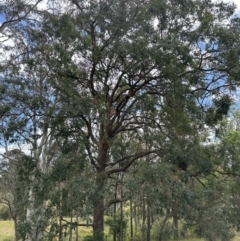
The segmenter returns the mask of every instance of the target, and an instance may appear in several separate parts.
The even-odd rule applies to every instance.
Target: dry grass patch
[[[178,241],[207,241],[205,239],[201,238],[190,238],[186,239],[181,239]],[[238,234],[237,233],[236,237],[234,237],[232,241],[240,241],[240,235]]]
[[[13,241],[14,239],[14,226],[13,221],[0,221],[0,241]],[[81,240],[85,235],[90,235],[92,234],[92,230],[89,226],[89,228],[83,227],[79,227],[79,236]],[[205,241],[205,239],[199,238],[189,238],[187,239],[182,239],[178,241]],[[231,241],[240,241],[240,236],[238,233],[235,238]],[[75,236],[75,234],[73,231],[73,236]]]
[[[0,221],[0,241],[10,241],[14,240],[14,226],[13,221]]]

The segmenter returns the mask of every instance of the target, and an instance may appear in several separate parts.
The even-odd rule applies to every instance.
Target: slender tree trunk
[[[123,207],[123,200],[122,202],[123,196],[123,181],[124,173],[122,173],[120,174],[121,178],[121,184],[120,188],[121,186],[120,195],[121,200],[120,205],[120,241],[123,241],[124,237],[123,222],[124,222]]]
[[[142,241],[146,241],[146,236],[145,238],[146,230],[146,208],[145,197],[142,197]]]
[[[27,211],[26,216],[26,220],[29,226],[28,231],[27,237],[25,241],[38,241],[42,240],[42,237],[44,229],[45,209],[45,205],[46,199],[43,197],[36,197],[35,189],[40,190],[38,189],[42,188],[41,183],[42,179],[36,177],[36,174],[40,172],[42,176],[43,175],[47,174],[49,170],[49,165],[51,161],[51,157],[47,157],[50,150],[54,145],[53,139],[49,139],[49,134],[47,130],[43,132],[41,140],[39,140],[39,144],[37,138],[34,139],[34,143],[32,147],[33,149],[33,156],[36,161],[37,159],[37,164],[35,168],[31,174],[29,178],[31,183],[29,188],[28,195]],[[37,136],[36,113],[34,113],[33,121],[34,131],[34,136]],[[48,148],[44,148],[45,147],[46,144]]]
[[[178,228],[178,207],[177,207],[178,205],[176,201],[174,201],[172,205],[173,220],[174,234],[174,240],[178,240],[179,239]]]
[[[63,237],[62,236],[62,217],[63,219],[62,214],[62,194],[63,196],[61,188],[61,184],[59,181],[58,185],[59,193],[59,204],[58,208],[59,212],[59,241],[62,241]]]
[[[121,200],[120,207],[120,235],[119,233],[120,237],[120,241],[123,241],[123,203]],[[121,199],[122,197],[122,186],[121,188]]]
[[[136,235],[137,234],[139,225],[138,226],[139,222],[139,214],[138,216],[139,212],[138,211],[139,207],[138,209],[135,201],[134,208],[134,213],[135,217],[134,220],[135,226],[134,224],[135,228],[134,235]]]
[[[59,241],[63,241],[62,232],[62,216],[60,213],[59,220]]]
[[[150,206],[151,205],[147,204],[147,237],[146,241],[150,241],[151,239],[151,217]]]
[[[72,228],[73,218],[73,213],[71,212],[70,222],[71,222],[70,226],[69,235],[69,241],[72,241],[72,232],[73,226]]]
[[[15,237],[15,241],[18,241],[18,232],[17,219],[16,217],[13,217],[14,223],[14,231]]]
[[[114,213],[113,218],[116,218],[117,208],[116,210],[117,205],[118,204],[114,203]],[[117,239],[117,235],[115,230],[114,229],[113,236],[113,241],[116,241]],[[118,186],[118,182],[116,182],[115,191],[115,200],[117,197],[117,192]]]
[[[178,219],[177,215],[173,215],[173,219],[174,233],[174,240],[178,240],[179,236],[178,231]]]
[[[163,231],[167,222],[167,221],[169,218],[170,214],[170,210],[167,208],[166,212],[165,217],[160,226],[159,236],[158,237],[158,241],[163,241]]]
[[[79,241],[79,229],[77,224],[76,229],[76,241]],[[76,221],[78,225],[78,214],[76,211]]]
[[[130,199],[130,240],[132,241],[133,239],[133,209],[132,196]]]

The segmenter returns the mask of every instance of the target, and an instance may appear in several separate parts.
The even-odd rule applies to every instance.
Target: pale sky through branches
[[[223,0],[224,2],[229,3],[235,3],[237,7],[236,13],[239,13],[240,11],[240,0]],[[219,2],[218,0],[217,2]]]
[[[237,6],[239,12],[240,10],[240,0],[234,0],[234,2]]]

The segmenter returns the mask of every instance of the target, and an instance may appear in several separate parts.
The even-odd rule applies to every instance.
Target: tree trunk
[[[139,209],[139,205],[138,207],[135,201],[134,206],[134,217],[135,215],[134,220],[135,226],[134,224],[135,228],[134,231],[134,235],[136,235],[138,231],[139,225],[139,211],[138,213]]]
[[[94,204],[93,213],[93,235],[97,241],[103,241],[104,239],[104,188],[106,176],[105,170],[107,161],[108,159],[108,152],[109,146],[107,142],[103,141],[99,143],[98,158],[97,156],[98,169],[96,175],[96,191],[93,206]]]
[[[94,207],[93,220],[93,232],[95,233],[101,231],[103,231],[104,227],[104,210],[103,197],[99,198],[99,200],[97,204],[96,203]]]
[[[14,231],[15,237],[15,241],[18,241],[18,232],[17,228],[18,230],[17,224],[17,220],[16,215],[14,218],[13,216],[14,224]]]
[[[151,205],[147,204],[147,237],[146,241],[150,241],[151,237],[151,217],[150,206]]]
[[[101,172],[97,172],[96,185],[96,193],[94,202],[93,219],[93,232],[94,238],[95,236],[98,241],[103,241],[104,222],[104,183],[105,179],[104,174],[104,170]]]
[[[124,222],[123,217],[123,203],[121,200],[120,207],[120,235],[119,233],[120,237],[120,241],[123,241],[123,220]]]
[[[121,177],[121,184],[120,188],[121,186],[120,195],[121,199],[120,206],[120,241],[123,241],[124,232],[123,228],[123,224],[124,220],[122,219],[124,219],[123,212],[123,200],[122,202],[123,196],[123,175],[124,175],[122,172]]]
[[[133,210],[132,197],[130,197],[130,240],[132,241],[133,239]]]
[[[176,213],[174,216],[173,214],[173,219],[174,233],[174,240],[178,240],[179,236],[178,231],[178,217]]]
[[[178,228],[178,205],[177,201],[174,201],[172,205],[172,210],[173,220],[174,236],[174,240],[178,240],[179,239]]]
[[[71,212],[70,222],[71,222],[70,226],[69,235],[69,241],[72,241],[72,233],[73,225],[72,227],[73,219],[73,212]]]
[[[117,210],[116,208],[118,207],[116,205],[118,204],[114,203],[114,211],[113,218],[116,218]],[[117,192],[118,186],[118,182],[116,182],[115,190],[115,194],[114,198],[117,199]],[[115,231],[114,229],[113,236],[113,241],[116,241],[117,239],[116,229]]]
[[[63,241],[63,236],[62,233],[63,235],[62,228],[62,216],[60,213],[59,220],[59,241]]]
[[[79,241],[79,232],[78,225],[76,227],[76,240],[74,241]],[[78,214],[76,211],[76,219],[77,225],[78,223]]]
[[[45,208],[45,204],[46,200],[45,197],[36,196],[36,190],[39,191],[42,187],[41,183],[43,179],[36,176],[40,173],[42,177],[50,171],[50,163],[52,160],[52,156],[49,157],[48,155],[55,143],[52,138],[55,138],[49,134],[47,128],[42,135],[41,140],[36,138],[34,140],[34,144],[32,145],[33,151],[32,155],[37,162],[37,164],[29,178],[31,183],[29,184],[31,185],[29,189],[28,196],[28,202],[27,209],[26,220],[29,226],[27,237],[26,241],[38,241],[42,240],[44,230]],[[37,128],[36,113],[34,113],[33,120],[34,132],[34,136],[37,137]]]
[[[159,236],[158,237],[158,241],[163,241],[163,231],[168,220],[170,215],[170,211],[168,207],[166,210],[166,212],[165,217],[160,226]]]
[[[142,197],[142,241],[146,241],[146,236],[145,238],[146,230],[146,208],[145,197]]]
[[[37,241],[41,240],[43,232],[44,211],[44,203],[40,202],[38,205],[38,202],[34,196],[33,192],[32,187],[30,187],[29,194],[28,206],[27,210],[26,219],[29,226],[26,241]]]

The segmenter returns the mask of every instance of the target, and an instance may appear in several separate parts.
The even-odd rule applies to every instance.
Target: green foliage
[[[112,217],[107,217],[107,220],[106,218],[105,222],[109,227],[111,235],[112,234],[114,234],[119,235],[121,231],[121,227],[124,233],[127,227],[127,220],[123,218],[122,219],[116,215]]]
[[[8,207],[4,206],[6,205],[1,205],[0,208],[0,219],[2,220],[6,220],[11,219],[11,217]]]
[[[28,231],[32,229],[31,228],[27,222],[23,219],[24,220],[20,220],[22,221],[18,223],[18,231],[17,229],[18,233],[18,237],[23,240],[26,240],[27,236],[27,234],[30,232]]]
[[[168,222],[165,226],[164,229],[162,229],[160,232],[159,228],[161,226],[161,222],[155,222],[153,227],[152,230],[152,234],[153,240],[157,240],[159,236],[159,234],[161,231],[161,239],[164,240],[169,240],[173,237],[173,233],[174,229],[172,223]]]
[[[97,241],[104,240],[104,233],[100,231],[98,232],[96,232],[92,235],[88,235],[83,238],[83,241]]]
[[[104,213],[114,205],[116,213],[120,201],[122,205],[131,199],[131,231],[136,230],[143,240],[149,234],[153,225],[158,226],[161,232],[156,239],[176,237],[180,231],[178,225],[180,219],[186,229],[195,224],[197,232],[209,239],[220,238],[228,240],[227,230],[235,220],[229,218],[231,213],[236,215],[235,210],[229,210],[231,200],[219,195],[232,193],[223,175],[239,171],[238,132],[231,132],[222,138],[220,145],[206,145],[203,140],[208,133],[207,126],[214,127],[227,116],[233,102],[229,94],[239,83],[240,45],[239,32],[239,20],[231,17],[235,7],[229,4],[206,1],[181,0],[117,1],[75,1],[66,0],[63,8],[60,0],[55,0],[54,4],[55,10],[35,11],[36,6],[20,1],[2,4],[0,10],[11,22],[6,22],[8,32],[4,32],[4,23],[0,28],[4,36],[10,36],[14,46],[4,46],[8,41],[1,41],[1,52],[10,58],[0,63],[2,74],[0,80],[0,115],[1,119],[0,132],[1,144],[8,150],[14,145],[20,148],[28,144],[29,156],[19,152],[8,153],[7,160],[14,159],[1,169],[0,182],[12,187],[15,207],[23,206],[23,212],[16,212],[21,218],[23,240],[27,230],[37,233],[51,222],[49,238],[53,238],[56,232],[64,236],[70,228],[67,221],[64,227],[59,221],[64,216],[80,216],[81,220],[93,219],[93,236],[84,239],[98,241],[104,239],[103,231]],[[115,216],[105,221],[111,233],[120,234],[120,227],[126,230],[127,224],[124,214],[122,218]],[[220,219],[227,218],[224,230],[223,223],[210,218],[215,215]],[[27,209],[33,211],[33,216],[25,220]],[[219,228],[223,231],[218,235],[212,228]],[[3,191],[8,192],[7,188],[1,185]],[[23,20],[17,19],[25,13]],[[229,175],[226,180],[232,182]],[[222,207],[216,210],[215,206]]]
[[[92,235],[88,235],[84,237],[83,240],[84,241],[96,241],[94,240]]]
[[[223,95],[214,100],[214,106],[209,108],[207,111],[206,122],[210,126],[215,124],[219,121],[223,120],[223,118],[227,116],[229,112],[230,108],[233,103],[233,102],[232,98],[228,95]]]

